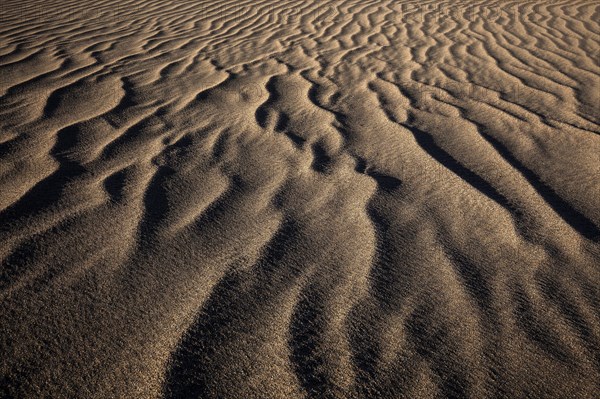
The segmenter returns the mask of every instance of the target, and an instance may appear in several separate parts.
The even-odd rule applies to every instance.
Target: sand
[[[600,6],[597,1],[434,1],[344,0],[313,1],[71,0],[67,1],[3,0],[0,10],[0,398],[204,398],[261,399],[474,398],[600,398]]]

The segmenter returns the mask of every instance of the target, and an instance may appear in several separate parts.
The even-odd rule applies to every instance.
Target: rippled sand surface
[[[3,0],[0,11],[0,398],[221,398],[241,399],[600,398],[600,4],[596,1],[431,1],[347,0],[307,1],[75,0],[71,1]]]

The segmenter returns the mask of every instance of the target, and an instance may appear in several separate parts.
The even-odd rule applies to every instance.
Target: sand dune
[[[430,1],[350,0],[308,1],[73,0],[67,1],[3,0],[0,22],[0,398],[474,398],[600,398],[600,5],[594,1]]]

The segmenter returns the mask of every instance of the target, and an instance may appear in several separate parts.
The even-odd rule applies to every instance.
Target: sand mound
[[[302,1],[80,0],[53,2],[4,0],[0,22],[0,398],[355,398],[598,398],[600,394],[600,6],[595,1],[406,1],[376,0]]]

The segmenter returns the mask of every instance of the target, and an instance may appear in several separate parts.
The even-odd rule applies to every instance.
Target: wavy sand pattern
[[[600,398],[600,4],[595,1],[423,1],[357,0],[301,1],[81,0],[48,2],[5,0],[1,7],[0,52],[0,398],[359,398]]]

